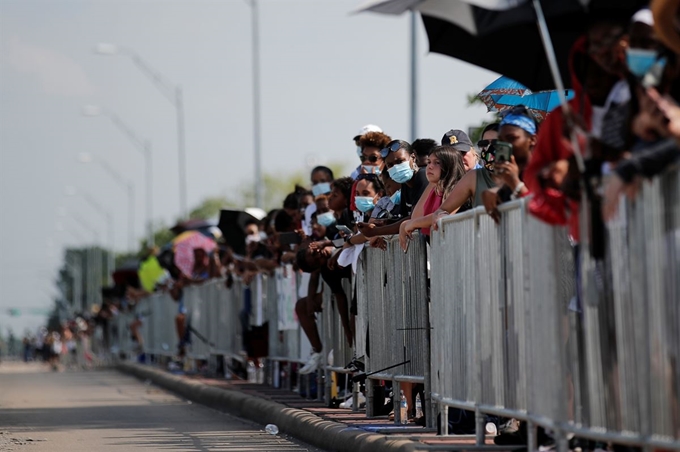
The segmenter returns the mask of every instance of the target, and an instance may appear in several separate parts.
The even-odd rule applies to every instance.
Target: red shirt
[[[423,209],[423,216],[426,216],[438,210],[442,204],[443,200],[443,196],[437,194],[437,189],[432,189],[429,194],[425,202]],[[426,228],[421,228],[421,233],[428,236],[430,235],[430,227]]]

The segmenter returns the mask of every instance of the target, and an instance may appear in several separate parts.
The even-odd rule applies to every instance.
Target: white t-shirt
[[[607,112],[613,104],[624,104],[630,101],[631,96],[628,84],[625,80],[619,80],[612,88],[605,102],[604,106],[592,106],[591,131],[592,136],[600,140],[602,134],[603,121]]]
[[[310,236],[312,235],[312,230],[311,219],[312,215],[316,212],[317,208],[315,203],[310,203],[305,209],[304,218],[302,226],[305,235]]]

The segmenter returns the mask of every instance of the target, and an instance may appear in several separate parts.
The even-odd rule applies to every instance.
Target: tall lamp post
[[[183,92],[181,86],[170,83],[167,78],[158,71],[153,68],[134,51],[127,47],[120,47],[114,44],[106,43],[100,43],[95,46],[94,50],[95,54],[107,56],[120,55],[129,57],[133,62],[146,76],[150,78],[159,90],[170,102],[176,110],[178,158],[179,174],[180,202],[180,214],[182,218],[186,218],[188,214],[187,205],[186,159],[185,144],[185,134],[184,115]]]
[[[109,118],[118,129],[122,133],[141,151],[145,158],[146,200],[147,236],[148,246],[154,246],[154,241],[152,221],[153,216],[152,173],[152,147],[151,142],[147,139],[142,138],[129,127],[126,123],[121,120],[119,116],[105,109],[92,105],[85,105],[82,110],[83,115],[88,117],[105,116]]]
[[[264,208],[261,153],[261,124],[260,101],[260,58],[259,54],[260,50],[259,37],[259,12],[257,0],[251,0],[247,3],[251,6],[252,71],[253,93],[253,146],[255,166],[255,188],[256,206],[260,208]]]
[[[88,164],[94,161],[122,188],[126,191],[128,200],[128,251],[132,252],[134,248],[134,185],[131,180],[125,178],[118,172],[111,167],[104,159],[100,158],[95,159],[91,154],[84,152],[79,154],[78,158],[81,163]]]

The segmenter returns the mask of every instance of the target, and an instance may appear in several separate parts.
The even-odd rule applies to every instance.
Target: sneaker
[[[300,369],[299,374],[304,375],[311,373],[317,369],[322,357],[321,353],[317,352],[313,352],[308,361],[304,366]]]
[[[350,396],[347,400],[339,405],[339,408],[351,409],[353,406],[353,397]],[[364,407],[366,403],[366,399],[363,393],[359,392],[358,396],[359,408],[360,408]]]

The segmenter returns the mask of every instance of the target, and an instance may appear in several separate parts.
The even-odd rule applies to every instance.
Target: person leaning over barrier
[[[391,224],[379,226],[374,223],[358,223],[358,229],[367,238],[385,235],[395,235],[399,233],[400,223],[409,218],[424,193],[432,189],[427,180],[425,171],[416,165],[416,156],[408,142],[401,140],[393,140],[381,152],[390,176],[396,182],[401,184],[400,207],[399,211],[400,220]]]
[[[430,225],[431,229],[437,230],[437,222],[440,217],[457,212],[470,200],[472,208],[482,205],[481,193],[485,190],[496,186],[499,182],[486,167],[469,169],[466,167],[467,172],[456,185],[439,209],[426,217],[431,220]],[[467,135],[463,131],[457,130],[451,130],[442,139],[442,144],[450,144],[460,151],[467,149],[466,153],[475,152],[472,144]]]
[[[422,234],[429,236],[431,220],[428,216],[437,210],[449,195],[455,186],[465,174],[465,169],[461,153],[455,148],[451,146],[437,146],[429,155],[426,170],[427,179],[434,187],[429,193],[423,203],[423,210],[413,212],[410,219],[401,223],[399,237],[401,247],[405,252],[408,247],[408,240],[412,239],[412,232],[419,228]]]
[[[327,264],[339,250],[332,246],[323,246],[318,248],[306,248],[298,251],[296,261],[298,268],[304,272],[311,273],[313,282],[317,275],[321,275],[335,297],[338,310],[346,337],[351,347],[353,343],[353,332],[350,325],[347,297],[342,286],[342,279],[350,277],[350,268],[330,270]],[[308,361],[299,373],[304,375],[312,372],[317,369],[321,361],[322,344],[316,323],[316,312],[322,312],[322,294],[320,293],[312,297],[305,304],[297,303],[296,311],[300,325],[312,344],[312,353]]]
[[[301,298],[296,304],[296,311],[301,326],[308,338],[312,347],[312,353],[309,360],[300,371],[301,374],[309,374],[317,368],[321,360],[322,343],[317,329],[315,313],[321,311],[322,294],[317,291],[319,283],[319,277],[323,277],[335,295],[342,323],[349,343],[353,344],[353,335],[350,323],[347,297],[342,288],[340,281],[343,277],[349,277],[349,270],[339,269],[331,273],[325,260],[323,267],[312,265],[301,265],[298,257],[298,266],[304,273],[311,273],[308,283],[308,294],[314,295]],[[333,244],[328,238],[338,238],[338,225],[342,225],[352,229],[354,225],[349,210],[353,181],[349,176],[333,181],[327,203],[329,211],[317,214],[316,220],[326,228],[326,237],[322,240],[313,243],[297,252],[307,251],[317,258],[317,254],[328,259],[334,257],[325,255],[325,250],[329,248],[334,250]]]
[[[537,126],[536,122],[524,106],[518,106],[509,111],[500,122],[499,133],[499,141],[512,145],[512,154],[509,161],[500,162],[496,160],[490,170],[501,180],[501,186],[485,190],[482,194],[483,203],[488,214],[498,223],[501,218],[497,208],[502,203],[528,195],[529,191],[523,181],[523,173],[528,164],[533,149],[536,143]]]

